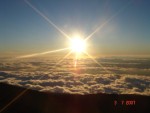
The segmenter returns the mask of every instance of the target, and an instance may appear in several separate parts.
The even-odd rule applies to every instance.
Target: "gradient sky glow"
[[[43,0],[27,0],[46,16],[54,23],[66,33],[70,36],[75,33],[79,33],[84,37],[86,37],[92,33],[97,27],[107,22],[102,28],[89,39],[89,50],[93,52],[98,54],[121,55],[125,54],[134,55],[150,55],[150,1],[148,0]],[[3,55],[8,54],[31,53],[41,52],[63,48],[67,48],[67,38],[65,37],[42,17],[37,13],[23,0],[0,0],[0,54]]]

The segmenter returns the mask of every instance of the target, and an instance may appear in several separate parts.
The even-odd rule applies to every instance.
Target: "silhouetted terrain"
[[[118,94],[89,94],[85,95],[73,94],[50,93],[46,93],[33,90],[27,90],[23,88],[16,86],[9,85],[4,83],[0,83],[0,108],[1,110],[13,99],[21,93],[21,92],[26,90],[26,92],[19,98],[9,106],[1,112],[4,113],[149,113],[150,111],[150,96],[146,96],[129,94],[122,94],[124,95]],[[123,105],[119,102],[123,101],[125,102],[130,100],[134,100],[135,101],[135,105],[126,105],[126,103],[123,104]],[[115,107],[114,103],[116,100],[118,103]]]

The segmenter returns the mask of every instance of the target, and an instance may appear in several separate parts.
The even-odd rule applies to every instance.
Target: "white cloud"
[[[147,68],[142,70],[140,66],[143,66],[144,64],[138,60],[137,60],[132,59],[132,64],[130,62],[131,60],[106,59],[101,60],[103,65],[107,68],[105,69],[110,69],[114,72],[117,74],[115,74],[107,73],[92,62],[88,60],[83,60],[86,62],[79,63],[80,67],[79,72],[77,72],[74,68],[71,63],[67,63],[67,61],[63,62],[62,63],[59,67],[54,67],[54,66],[57,61],[49,60],[38,61],[33,59],[33,62],[30,58],[30,60],[9,62],[1,62],[0,65],[0,82],[4,82],[10,84],[16,85],[41,91],[45,91],[61,93],[72,93],[70,94],[76,93],[80,94],[99,93],[106,93],[137,94],[150,95],[150,69],[146,69],[149,67],[145,66],[143,67]],[[141,74],[146,73],[145,76]],[[121,67],[115,67],[119,65]],[[130,68],[126,67],[130,65]],[[149,72],[149,77],[148,75]]]

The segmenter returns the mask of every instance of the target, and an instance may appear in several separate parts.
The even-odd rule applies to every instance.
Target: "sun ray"
[[[1,113],[5,110],[18,99],[22,96],[23,96],[23,94],[30,88],[28,88],[24,90],[20,93],[18,94],[20,95],[18,95],[14,98],[7,104],[1,109],[0,108],[0,113]]]
[[[78,57],[78,54],[76,53],[74,61],[74,66],[76,69]]]
[[[56,65],[57,66],[59,64],[67,57],[71,54],[71,51],[67,54],[60,60],[54,65],[54,69]],[[37,79],[40,80],[46,75],[44,75],[40,77]]]
[[[43,55],[47,54],[54,53],[66,50],[69,50],[71,48],[62,48],[64,49],[59,49],[50,51],[42,52],[43,53],[38,53],[27,55],[21,56],[16,58],[27,58],[36,56]]]
[[[72,53],[72,51],[71,51],[63,57],[59,62],[57,62],[55,66],[56,66],[60,63]]]
[[[42,17],[50,24],[55,28],[66,37],[70,40],[70,37],[63,31],[55,24],[46,16],[39,10],[27,0],[24,0],[27,5],[28,3],[28,7],[29,6],[37,13]]]
[[[83,52],[97,64],[104,70],[106,71],[104,72],[107,72],[108,74],[112,73],[110,74],[115,74],[113,72],[108,70],[101,64],[94,59],[91,55],[86,52]]]
[[[130,1],[125,5],[113,15],[108,19],[101,25],[98,26],[95,30],[96,31],[94,31],[89,35],[85,38],[85,41],[90,39],[94,34],[100,30],[107,24],[116,17],[130,5],[133,1]]]

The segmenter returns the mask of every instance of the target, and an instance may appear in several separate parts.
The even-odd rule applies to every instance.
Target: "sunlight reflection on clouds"
[[[115,71],[115,74],[107,73],[99,67],[93,63],[86,61],[85,64],[82,62],[78,70],[75,70],[71,65],[73,64],[67,63],[66,59],[62,64],[55,68],[53,67],[55,63],[54,60],[33,61],[15,62],[1,62],[0,65],[0,82],[4,82],[6,83],[20,86],[46,92],[46,91],[51,92],[61,93],[80,94],[106,93],[131,94],[135,94],[150,95],[150,68],[148,62],[149,58],[145,61],[141,60],[132,60],[132,64],[130,59],[126,60],[126,61],[120,58],[121,59],[102,59],[101,62],[106,68],[111,69],[111,71]],[[63,64],[66,64],[65,67]]]

